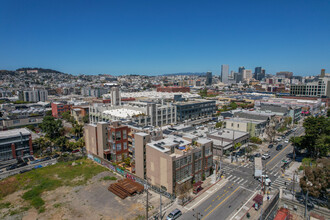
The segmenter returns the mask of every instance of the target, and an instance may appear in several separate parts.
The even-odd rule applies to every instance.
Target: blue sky
[[[266,69],[266,73],[274,73],[287,70],[293,71],[295,75],[318,75],[322,67],[330,73],[330,1],[326,0],[266,0],[236,0],[200,1],[162,0],[139,1],[121,0],[116,1],[50,0],[0,0],[0,69],[15,69],[21,67],[39,67],[50,68],[73,74],[95,74],[106,73],[115,75],[132,73],[153,75],[167,73],[212,71],[216,75],[220,74],[220,64],[229,64],[231,70],[237,70],[240,65],[250,69],[260,66]]]

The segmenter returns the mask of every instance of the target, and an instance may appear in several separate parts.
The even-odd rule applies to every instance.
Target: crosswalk
[[[228,175],[230,176],[226,177],[227,180],[232,182],[236,182],[235,183],[244,185],[249,181],[245,179],[244,178],[232,175]]]
[[[284,178],[277,178],[272,184],[273,187],[282,188],[286,188],[291,182]]]

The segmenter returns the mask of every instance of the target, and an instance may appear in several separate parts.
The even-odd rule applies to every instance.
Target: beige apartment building
[[[146,179],[153,185],[160,187],[170,193],[175,193],[176,187],[188,182],[192,183],[200,181],[212,174],[213,156],[213,144],[212,140],[202,138],[192,135],[180,137],[169,135],[168,137],[152,142],[149,134],[141,133],[135,133],[135,152],[136,174],[138,177]]]

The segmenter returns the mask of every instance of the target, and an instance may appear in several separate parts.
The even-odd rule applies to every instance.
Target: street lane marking
[[[241,211],[243,207],[245,207],[248,202],[258,193],[256,191],[247,201],[234,215],[230,220],[232,220],[236,215],[237,217],[237,214]]]
[[[267,165],[279,155],[290,146],[292,145],[290,144],[289,144],[282,150],[274,157],[269,161],[265,164]]]
[[[202,202],[207,198],[209,198],[209,194],[207,195],[202,198],[197,202],[189,208],[186,209],[189,210],[190,210],[200,203]],[[221,189],[223,185],[227,183],[228,182],[225,178],[224,182],[219,185],[219,186],[216,184],[219,188],[220,189]]]
[[[213,212],[223,203],[237,191],[240,187],[239,185],[233,192],[229,195],[221,202],[206,215],[206,216],[201,219],[203,220],[207,218],[207,216],[208,216]]]
[[[238,183],[237,181],[238,184],[242,182],[244,179],[241,179]]]
[[[213,206],[211,204],[206,210],[205,208],[205,212],[210,208]]]

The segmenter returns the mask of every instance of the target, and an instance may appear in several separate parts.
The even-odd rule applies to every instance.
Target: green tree
[[[45,114],[47,115],[45,116],[52,116],[52,111],[50,110],[48,112],[47,110]]]
[[[223,122],[217,122],[215,126],[215,128],[221,128],[223,124]]]
[[[206,97],[207,95],[207,88],[203,88],[205,89],[201,89],[199,93],[200,96],[202,97]]]
[[[126,158],[122,161],[128,166],[130,166],[131,162],[131,158],[129,157]]]
[[[231,102],[229,105],[229,106],[231,109],[232,110],[237,109],[238,105],[234,102]]]
[[[330,117],[330,107],[327,111],[327,117]]]
[[[234,150],[235,150],[242,146],[242,144],[240,143],[236,143],[234,146]]]
[[[258,144],[262,144],[262,140],[258,137],[251,137],[250,140],[250,142]]]
[[[43,119],[42,123],[40,124],[40,128],[46,133],[46,137],[52,139],[50,140],[54,140],[62,135],[61,132],[63,127],[62,122],[60,119],[55,119],[54,117],[50,116],[45,116]]]
[[[83,120],[84,123],[89,123],[89,115],[88,114],[84,116],[82,120]]]
[[[305,135],[299,138],[291,139],[292,143],[300,150],[306,150],[309,156],[315,159],[320,157],[327,156],[330,151],[329,141],[330,139],[330,119],[322,116],[320,117],[309,117],[305,120],[303,125],[305,129]]]
[[[69,145],[69,143],[65,136],[62,136],[58,137],[55,141],[55,145],[57,146],[63,151],[67,150],[67,149]]]
[[[76,136],[80,138],[81,136],[82,138],[83,132],[83,126],[77,123],[75,123],[72,128],[71,130],[71,134],[72,133]]]
[[[284,126],[287,127],[292,124],[292,117],[285,117],[284,120]]]

